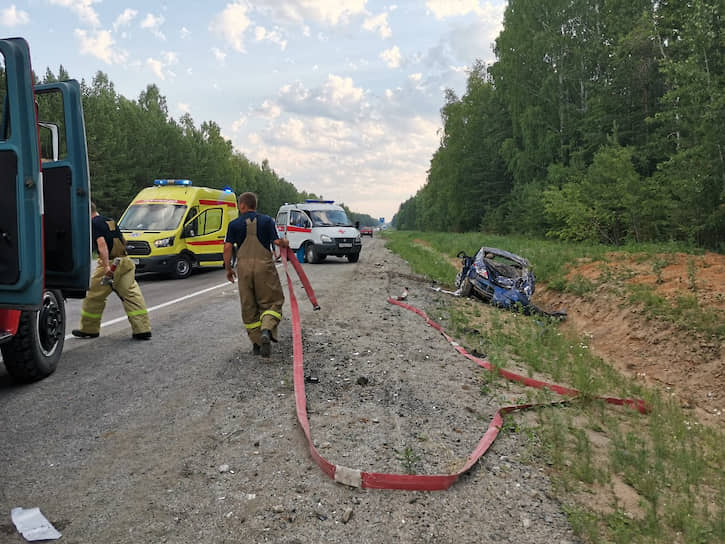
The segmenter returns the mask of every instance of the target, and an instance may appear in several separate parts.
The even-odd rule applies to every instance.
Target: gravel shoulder
[[[236,287],[213,290],[202,302],[193,301],[154,318],[154,341],[140,346],[118,335],[99,338],[65,356],[54,376],[30,387],[16,387],[0,374],[0,405],[3,439],[0,443],[0,501],[6,516],[0,519],[0,542],[23,543],[9,519],[12,506],[39,507],[69,543],[210,542],[404,542],[471,543],[475,542],[564,543],[577,542],[559,503],[550,492],[550,483],[527,436],[503,432],[480,462],[447,491],[425,492],[353,489],[333,482],[313,462],[295,415],[289,307],[270,363],[252,356],[250,343],[242,335]],[[307,398],[312,436],[321,454],[332,463],[367,471],[399,473],[410,467],[420,474],[450,473],[461,466],[480,438],[504,396],[520,397],[523,390],[514,385],[492,398],[481,394],[482,370],[461,356],[417,315],[385,302],[408,287],[409,302],[433,314],[447,299],[410,278],[409,267],[376,238],[366,241],[358,264],[329,257],[324,264],[304,265],[322,309],[313,313],[298,281],[294,280],[302,316]]]

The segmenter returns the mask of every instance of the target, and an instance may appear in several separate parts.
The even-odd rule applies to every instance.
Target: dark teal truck
[[[65,299],[85,297],[90,275],[90,189],[85,130],[79,83],[74,80],[34,85],[28,43],[20,37],[0,39],[0,347],[6,372],[17,381],[30,382],[46,377],[56,369],[64,345],[66,326]]]

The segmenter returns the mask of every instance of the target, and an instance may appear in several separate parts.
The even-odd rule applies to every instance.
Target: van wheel
[[[22,311],[20,319],[17,334],[8,342],[1,346],[3,359],[7,372],[15,379],[22,382],[32,382],[43,378],[54,372],[60,358],[64,343],[66,322],[64,300],[60,291],[52,290],[46,290],[43,294],[42,306],[37,311]]]
[[[358,261],[359,259],[360,254],[359,252],[357,253],[349,254],[348,253],[347,258],[350,263],[354,263]]]
[[[317,251],[315,248],[313,243],[308,243],[305,247],[305,259],[307,263],[315,264],[315,263],[319,262],[319,259]]]
[[[192,268],[191,260],[185,255],[180,255],[177,259],[175,265],[174,264],[173,277],[176,279],[184,279],[190,276]]]

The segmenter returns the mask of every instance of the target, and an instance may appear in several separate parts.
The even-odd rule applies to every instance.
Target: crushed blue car
[[[528,314],[532,313],[561,318],[566,316],[566,311],[546,312],[530,302],[535,290],[536,280],[530,262],[525,258],[501,249],[482,246],[473,258],[462,251],[456,256],[462,260],[462,267],[456,276],[455,286],[459,296],[476,298],[498,307],[519,311]]]

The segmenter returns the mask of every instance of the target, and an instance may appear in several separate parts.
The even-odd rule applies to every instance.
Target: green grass
[[[435,309],[437,316],[446,315],[448,331],[471,349],[483,352],[495,367],[510,368],[514,361],[527,369],[528,374],[573,387],[583,392],[583,399],[537,410],[537,425],[523,426],[516,414],[504,419],[505,432],[524,433],[528,441],[526,458],[549,469],[552,481],[576,534],[586,542],[708,543],[725,541],[725,433],[697,423],[675,398],[661,391],[649,389],[622,375],[590,351],[587,338],[566,335],[558,323],[495,309],[476,302],[451,298],[447,307]],[[571,245],[474,234],[457,234],[395,232],[387,234],[389,247],[403,256],[416,272],[450,286],[456,273],[446,260],[462,249],[471,254],[482,245],[498,247],[523,255],[533,263],[538,280],[556,283],[564,291],[590,297],[595,289],[612,285],[627,303],[638,306],[647,318],[668,321],[689,330],[725,337],[723,317],[698,306],[695,291],[694,264],[689,267],[683,295],[672,303],[658,296],[652,288],[622,284],[632,271],[604,268],[597,282],[575,277],[563,278],[571,264],[584,261],[607,263],[607,254],[612,248]],[[654,276],[666,266],[661,256],[669,251],[684,251],[680,246],[630,246],[624,249],[636,256],[638,263],[650,263]],[[644,398],[651,410],[646,415],[594,399],[598,395]],[[510,385],[493,373],[481,372],[480,395],[495,398]],[[537,403],[561,398],[546,391],[534,390],[525,397]],[[415,464],[412,452],[401,452],[400,461],[407,470]],[[622,485],[632,496],[620,496]]]
[[[694,257],[687,261],[687,286],[689,295],[672,302],[657,296],[650,286],[623,284],[633,276],[633,272],[625,268],[614,271],[608,265],[612,251],[628,253],[639,263],[651,263],[651,268],[656,277],[661,280],[661,270],[669,263],[666,254],[676,252],[688,253],[694,256],[700,255],[702,250],[675,244],[633,244],[615,248],[609,246],[567,243],[510,236],[486,235],[479,233],[427,233],[412,231],[387,231],[385,235],[388,247],[406,260],[414,271],[451,288],[455,280],[456,270],[449,260],[455,260],[459,250],[473,256],[481,246],[502,248],[525,257],[531,262],[538,282],[547,284],[548,288],[582,297],[593,295],[603,284],[610,293],[625,297],[626,301],[634,305],[640,304],[646,315],[673,323],[684,330],[725,339],[725,320],[716,310],[696,305],[696,274]],[[567,277],[572,268],[582,262],[600,262],[600,276],[595,282],[576,273]]]

